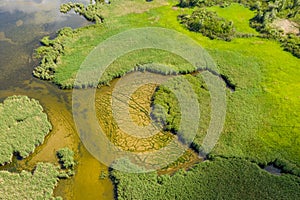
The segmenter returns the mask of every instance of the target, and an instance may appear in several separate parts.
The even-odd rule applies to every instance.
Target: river
[[[74,28],[87,25],[87,22],[82,18],[76,15],[72,14],[66,16],[59,13],[59,4],[65,1],[45,0],[1,0],[0,3],[0,92],[0,101],[11,95],[26,95],[32,98],[38,99],[45,109],[53,126],[51,133],[45,138],[45,142],[41,146],[37,147],[34,153],[26,159],[20,160],[14,158],[14,162],[10,164],[0,168],[1,170],[18,171],[23,169],[32,170],[37,162],[48,162],[57,163],[55,152],[60,148],[67,146],[75,151],[77,164],[76,175],[69,179],[61,180],[54,192],[54,196],[61,196],[65,199],[113,199],[113,186],[111,182],[108,178],[100,179],[101,172],[107,173],[108,168],[89,154],[80,141],[76,132],[72,116],[71,103],[71,91],[60,90],[54,85],[48,82],[39,80],[32,76],[32,69],[39,63],[34,57],[34,49],[40,45],[39,40],[44,36],[49,35],[53,37],[58,29],[67,26]]]

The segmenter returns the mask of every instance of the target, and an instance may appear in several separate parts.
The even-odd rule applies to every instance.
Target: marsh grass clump
[[[59,149],[56,153],[57,156],[61,165],[61,169],[62,169],[59,175],[60,178],[69,178],[69,177],[74,175],[75,171],[74,170],[75,165],[74,156],[74,152],[70,149],[68,147],[64,147],[66,148]]]
[[[49,132],[53,128],[48,120],[47,115],[43,111],[42,107],[37,100],[28,98],[27,96],[12,96],[5,99],[0,105],[0,164],[3,164],[11,162],[13,154],[17,153],[23,158],[27,157],[31,153],[35,150],[35,147],[43,143],[45,137]]]
[[[82,3],[75,3],[71,2],[63,4],[60,7],[60,12],[65,13],[67,13],[71,11],[72,10],[74,10],[75,13],[77,13],[85,18],[89,21],[97,23],[101,23],[104,21],[104,17],[101,14],[101,7],[104,2],[105,1],[96,0],[94,3],[90,3],[90,4],[86,6]]]
[[[11,200],[24,199],[40,199],[55,200],[62,199],[59,197],[53,197],[53,191],[58,181],[58,168],[53,165],[49,163],[38,163],[33,172],[25,171],[20,172],[22,173],[13,173],[6,171],[0,171],[0,199],[7,199]]]

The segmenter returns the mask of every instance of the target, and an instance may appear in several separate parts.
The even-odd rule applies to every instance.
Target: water
[[[62,27],[68,26],[73,28],[86,25],[88,24],[84,19],[76,15],[65,16],[58,12],[60,3],[67,1],[43,0],[0,0],[0,101],[11,95],[26,95],[32,98],[38,99],[45,109],[53,126],[53,130],[46,138],[44,144],[38,147],[32,155],[25,159],[20,161],[16,159],[10,164],[0,168],[17,172],[17,168],[31,170],[35,166],[37,162],[51,162],[56,163],[57,159],[55,155],[56,150],[62,147],[68,146],[76,152],[76,159],[78,163],[76,174],[73,178],[66,180],[61,180],[54,193],[67,199],[113,199],[113,186],[109,179],[99,179],[101,171],[107,172],[107,167],[100,163],[87,152],[81,143],[76,132],[72,116],[71,107],[71,91],[63,91],[59,89],[51,83],[39,80],[32,76],[32,69],[39,63],[33,56],[34,52],[33,50],[39,46],[39,40],[44,36],[49,35],[54,36],[56,31]]]

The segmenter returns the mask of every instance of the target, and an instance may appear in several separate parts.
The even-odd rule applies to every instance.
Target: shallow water
[[[78,165],[75,176],[67,180],[61,180],[54,192],[56,196],[61,196],[65,199],[113,199],[113,186],[109,179],[99,179],[101,171],[107,172],[108,168],[104,165],[100,163],[89,154],[82,145],[76,132],[72,116],[71,107],[71,91],[64,91],[60,90],[55,86],[48,82],[42,81],[32,77],[32,70],[38,63],[33,54],[33,50],[40,45],[39,41],[43,36],[48,35],[54,36],[56,31],[62,27],[69,26],[74,28],[88,24],[84,19],[76,15],[64,16],[58,13],[59,5],[62,1],[44,0],[0,0],[0,101],[11,95],[26,95],[32,98],[38,99],[45,109],[53,126],[53,130],[45,139],[44,144],[36,148],[35,152],[27,158],[20,161],[16,159],[11,164],[1,167],[0,169],[14,171],[22,169],[32,170],[37,162],[50,162],[57,163],[57,159],[55,155],[56,150],[62,147],[68,146],[76,152]]]

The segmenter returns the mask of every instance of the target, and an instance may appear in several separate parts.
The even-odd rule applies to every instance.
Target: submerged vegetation
[[[47,115],[43,111],[42,107],[37,100],[31,99],[26,96],[12,96],[5,99],[0,105],[0,164],[3,164],[11,162],[13,154],[16,154],[24,158],[34,151],[35,147],[43,143],[45,137],[49,132],[53,128],[48,120]]]

